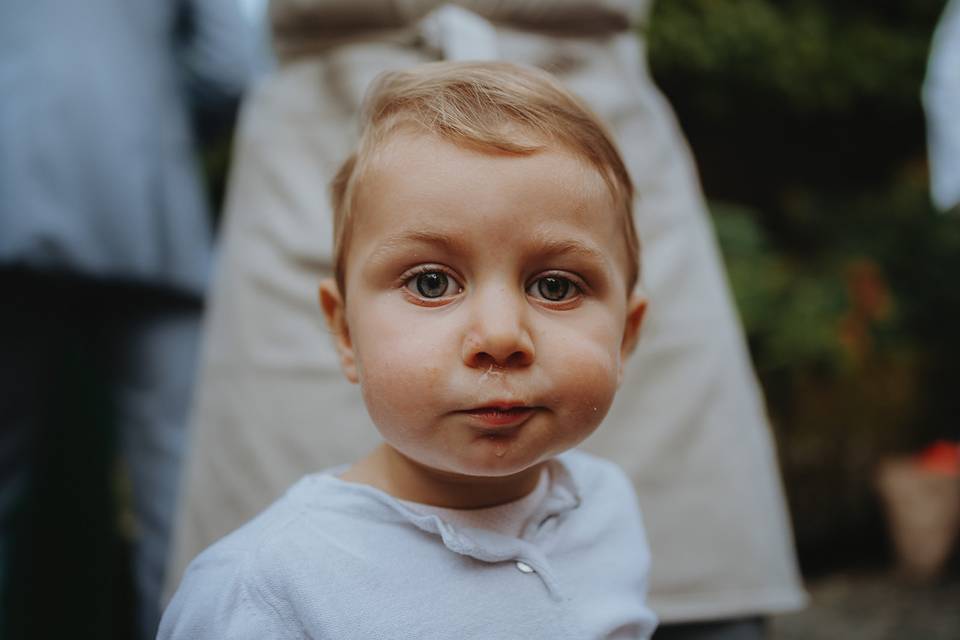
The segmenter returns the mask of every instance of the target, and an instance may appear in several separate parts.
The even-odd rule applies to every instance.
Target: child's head
[[[432,134],[452,143],[493,154],[529,155],[549,147],[561,148],[590,164],[605,181],[621,221],[628,254],[629,283],[631,291],[639,276],[639,244],[632,217],[633,185],[619,152],[602,123],[575,97],[545,71],[506,63],[434,63],[406,71],[381,74],[368,91],[361,116],[361,136],[357,151],[342,164],[332,184],[334,235],[334,273],[342,292],[345,281],[344,264],[349,243],[356,200],[363,178],[380,151],[393,140],[398,132]]]
[[[400,468],[432,478],[526,483],[541,462],[579,443],[594,430],[609,408],[622,372],[622,361],[634,344],[645,303],[633,290],[638,276],[638,243],[631,216],[632,184],[615,146],[599,121],[547,73],[503,63],[439,63],[381,76],[367,95],[359,151],[344,163],[333,184],[336,278],[321,285],[321,302],[334,335],[346,378],[360,383],[368,410]]]

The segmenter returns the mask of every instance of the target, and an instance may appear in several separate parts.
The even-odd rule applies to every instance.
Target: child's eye
[[[407,289],[423,298],[434,299],[454,295],[460,292],[461,288],[458,283],[442,271],[431,270],[419,273],[410,278],[405,285]]]
[[[549,275],[538,278],[527,289],[528,294],[549,301],[555,302],[573,299],[581,293],[580,288],[568,278],[557,275]]]

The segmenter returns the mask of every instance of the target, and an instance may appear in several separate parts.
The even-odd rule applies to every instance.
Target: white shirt
[[[657,621],[645,601],[650,559],[634,494],[628,478],[613,463],[573,451],[549,463],[552,480],[520,536],[506,536],[482,529],[457,526],[436,515],[424,515],[373,487],[342,481],[331,472],[305,477],[265,512],[203,553],[190,566],[161,623],[158,639],[224,639],[348,638],[389,639],[473,638],[567,640],[649,638]]]
[[[928,139],[931,187],[931,193],[935,206],[945,211],[960,205],[960,0],[951,0],[946,6],[934,35],[923,92],[923,97],[928,123]]]
[[[505,536],[520,537],[527,524],[547,497],[551,478],[548,470],[544,469],[533,491],[517,500],[504,504],[490,507],[474,509],[457,509],[440,507],[402,500],[399,502],[424,515],[434,515],[451,524],[463,528],[477,528],[495,532]]]

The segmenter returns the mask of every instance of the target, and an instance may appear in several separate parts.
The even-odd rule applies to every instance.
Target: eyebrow
[[[389,236],[378,245],[370,257],[371,260],[375,260],[383,254],[389,254],[401,248],[405,249],[411,243],[423,244],[447,251],[454,251],[464,248],[464,243],[449,234],[425,231],[411,230]]]
[[[466,251],[467,244],[452,234],[415,230],[409,230],[389,236],[378,246],[370,257],[371,262],[375,262],[383,256],[387,256],[399,249],[407,250],[406,244],[415,243],[431,246],[444,251],[451,252]],[[547,257],[574,256],[606,264],[609,257],[597,249],[579,240],[571,239],[542,238],[534,241],[537,253]]]
[[[602,252],[597,249],[577,240],[567,239],[544,239],[539,242],[539,249],[545,256],[567,256],[571,255],[606,263],[608,257]]]

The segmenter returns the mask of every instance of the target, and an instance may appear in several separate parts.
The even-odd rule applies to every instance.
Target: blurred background
[[[757,370],[763,384],[775,428],[803,567],[810,573],[885,561],[890,550],[872,483],[874,469],[885,455],[917,451],[936,440],[960,437],[960,285],[960,217],[938,213],[930,202],[924,119],[920,98],[930,36],[944,3],[934,0],[859,2],[740,0],[727,2],[696,0],[657,3],[649,34],[651,64],[658,83],[670,99],[693,147]]]
[[[932,33],[945,4],[939,0],[795,0],[676,0],[656,3],[648,34],[650,61],[655,79],[671,101],[693,149],[774,428],[802,568],[813,594],[811,611],[777,623],[783,637],[960,638],[956,550],[939,587],[912,587],[885,572],[895,561],[890,529],[875,484],[883,460],[921,452],[938,440],[960,440],[960,287],[953,282],[960,272],[960,216],[940,213],[931,205],[921,90]],[[819,632],[809,613],[826,609],[820,621],[827,626]]]
[[[814,601],[807,611],[775,620],[776,638],[959,638],[960,632],[960,570],[956,544],[934,580],[912,581],[897,573],[891,526],[876,486],[883,461],[921,454],[937,441],[960,441],[960,285],[960,216],[937,212],[930,201],[925,121],[920,99],[931,36],[945,3],[939,0],[660,0],[646,32],[653,75],[672,104],[693,149],[775,430],[800,561]],[[69,394],[88,408],[83,425],[52,445],[46,465],[54,472],[29,501],[43,532],[75,526],[84,555],[45,553],[35,556],[28,591],[67,581],[87,585],[90,602],[67,604],[63,611],[63,637],[75,637],[70,620],[83,615],[101,638],[132,638],[131,519],[127,507],[130,489],[122,466],[107,476],[89,478],[83,466],[112,456],[116,445],[105,424],[105,398],[81,360],[74,360]],[[213,212],[219,210],[230,157],[230,127],[204,139],[203,166]],[[240,2],[250,20],[261,20],[263,2]]]

